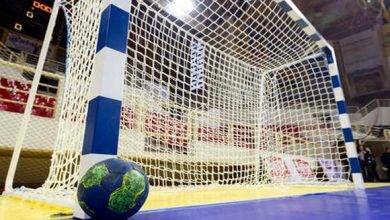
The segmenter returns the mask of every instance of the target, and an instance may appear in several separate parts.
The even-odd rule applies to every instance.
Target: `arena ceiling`
[[[382,22],[380,2],[382,2],[386,5],[390,4],[390,0],[297,0],[293,0],[296,4],[308,18],[326,38],[332,40],[339,39],[369,28],[378,23]],[[13,28],[15,22],[21,22],[25,27],[23,34],[29,35],[38,38],[43,38],[45,27],[44,23],[48,22],[49,14],[42,12],[36,11],[37,13],[34,19],[26,19],[26,12],[34,0],[14,0],[12,1],[5,1],[3,7],[0,8],[0,26],[11,29]],[[64,46],[65,42],[62,37],[56,35],[65,35],[64,28],[65,25],[60,18],[56,33],[54,37],[63,40],[56,40]],[[51,5],[53,0],[39,0],[47,5]],[[237,0],[244,2],[247,0]],[[161,0],[164,1],[172,1],[170,0]],[[224,0],[216,0],[222,2]],[[366,3],[370,1],[371,4]],[[62,14],[60,17],[63,19]]]
[[[384,5],[389,5],[390,1],[388,0],[293,0],[298,7],[313,24],[324,36],[326,39],[335,40],[345,37],[369,28],[379,23],[382,23],[384,11],[383,8]]]

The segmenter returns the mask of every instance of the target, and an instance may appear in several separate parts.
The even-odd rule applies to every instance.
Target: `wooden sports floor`
[[[289,186],[280,188],[270,187],[263,187],[256,189],[238,189],[184,192],[180,193],[174,192],[152,192],[141,212],[130,219],[133,220],[235,220],[278,219],[301,220],[312,219],[317,220],[380,219],[390,219],[390,184],[366,184],[367,190],[354,190],[343,188]],[[0,200],[0,220],[72,219],[72,210],[29,201],[23,201],[19,198],[2,196]]]

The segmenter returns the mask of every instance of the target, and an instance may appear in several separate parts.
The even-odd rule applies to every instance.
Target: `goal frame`
[[[364,183],[359,163],[356,146],[354,140],[350,120],[347,111],[347,107],[341,83],[335,54],[333,48],[300,11],[291,0],[273,0],[311,39],[314,42],[321,48],[326,56],[326,60],[331,78],[333,91],[337,105],[338,111],[338,115],[341,126],[347,154],[354,184],[355,189],[364,189]],[[95,65],[92,81],[92,91],[89,97],[89,105],[91,105],[92,100],[98,96],[109,98],[118,102],[122,102],[122,95],[123,81],[126,58],[126,50],[117,50],[113,53],[104,51],[110,39],[116,38],[119,34],[124,41],[119,40],[115,40],[116,43],[123,44],[127,44],[128,31],[119,33],[110,25],[110,19],[119,19],[122,15],[115,13],[110,13],[108,20],[100,19],[100,24],[98,42],[102,43],[96,52],[95,63],[103,62],[103,65]],[[82,154],[89,156],[81,159],[81,175],[92,165],[106,159],[117,157],[119,125],[118,119],[113,121],[106,117],[98,123],[96,121],[87,119],[84,145]],[[110,140],[106,143],[111,143],[113,148],[107,150],[99,151],[95,141],[91,141],[87,147],[86,140],[94,140],[94,131],[102,123],[107,123],[113,125],[115,129],[107,136]],[[107,8],[114,6],[127,13],[128,18],[131,16],[130,10],[131,6],[131,1],[125,0],[105,0],[103,6],[102,15]],[[9,170],[6,186],[6,191],[12,191],[13,176],[15,172],[21,148],[17,146],[14,150],[13,162]],[[52,13],[43,45],[48,45],[50,41],[57,14],[58,13]],[[44,61],[48,50],[48,46],[42,48],[40,61],[42,64],[37,66],[34,82],[39,82],[39,74],[42,70]],[[87,118],[90,118],[98,112],[106,112],[105,108],[96,107],[93,113],[89,107]],[[112,79],[112,72],[116,72],[114,83],[107,83],[106,79]],[[120,107],[113,110],[113,114],[120,118]],[[21,129],[20,142],[23,143],[23,138],[26,132]],[[61,0],[55,0],[54,5],[59,6]],[[125,24],[128,28],[128,20],[124,17]],[[79,218],[83,218],[82,212],[80,212]],[[26,113],[31,106],[27,105]]]
[[[354,140],[350,119],[347,110],[347,106],[341,82],[335,53],[333,48],[326,40],[316,29],[291,0],[274,0],[287,14],[291,19],[295,21],[300,28],[321,48],[326,55],[326,59],[328,66],[329,73],[331,77],[333,91],[337,105],[338,115],[341,126],[344,141],[347,155],[351,170],[352,178],[355,189],[364,189],[365,187],[357,152],[357,147]]]
[[[33,107],[36,94],[37,94],[39,84],[43,71],[44,66],[49,50],[50,44],[54,30],[58,14],[60,7],[60,0],[54,0],[53,7],[44,38],[39,56],[37,65],[35,69],[34,76],[24,112],[22,118],[15,145],[12,155],[6,178],[5,185],[5,192],[12,191],[16,171],[25,138]]]

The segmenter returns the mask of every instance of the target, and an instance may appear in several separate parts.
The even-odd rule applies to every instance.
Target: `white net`
[[[0,59],[0,129],[1,133],[0,144],[0,149],[12,149],[15,145],[16,138],[21,121],[21,117],[24,112],[26,103],[29,95],[29,91],[31,87],[31,82],[35,69],[29,66]],[[52,119],[56,118],[60,109],[57,107],[56,102],[61,100],[57,94],[63,93],[62,89],[63,77],[47,72],[43,72],[43,78],[39,85],[39,89],[35,98],[32,112],[31,123],[27,131],[29,135],[25,137],[24,146],[30,150],[50,150],[54,143],[57,129],[57,121]]]
[[[48,172],[39,172],[43,170],[48,170],[49,159],[42,160],[42,156],[47,158],[51,154],[57,132],[60,107],[57,103],[61,103],[61,97],[63,93],[63,77],[62,75],[44,71],[38,87],[37,93],[34,97],[34,102],[29,125],[27,129],[23,144],[23,158],[19,160],[18,168],[14,180],[15,185],[25,184],[29,185],[41,182],[46,178]],[[20,127],[27,100],[30,95],[30,90],[35,69],[33,65],[26,63],[27,56],[22,56],[11,51],[4,45],[0,44],[0,165],[2,168],[0,174],[0,187],[4,186],[4,180],[6,179],[7,169],[10,163],[10,156],[16,144],[17,135]]]
[[[309,37],[273,0],[233,1],[187,0],[183,1],[146,0],[132,2],[128,51],[128,62],[125,74],[119,156],[141,164],[150,178],[151,189],[174,190],[189,188],[220,186],[277,184],[314,184],[331,185],[349,182],[349,168],[344,147],[338,146],[341,134],[328,67],[322,50]],[[64,0],[63,4],[67,17],[69,28],[68,58],[65,91],[49,177],[43,186],[33,193],[44,193],[46,197],[68,196],[74,193],[78,177],[78,166],[82,143],[87,99],[96,46],[101,0],[86,1]]]

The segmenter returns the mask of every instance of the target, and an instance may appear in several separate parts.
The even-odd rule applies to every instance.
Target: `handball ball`
[[[82,178],[78,186],[77,195],[78,202],[80,206],[86,214],[95,219],[127,219],[139,211],[147,198],[149,190],[148,179],[141,167],[132,162],[124,161],[116,159],[109,159],[96,164],[90,168]]]

